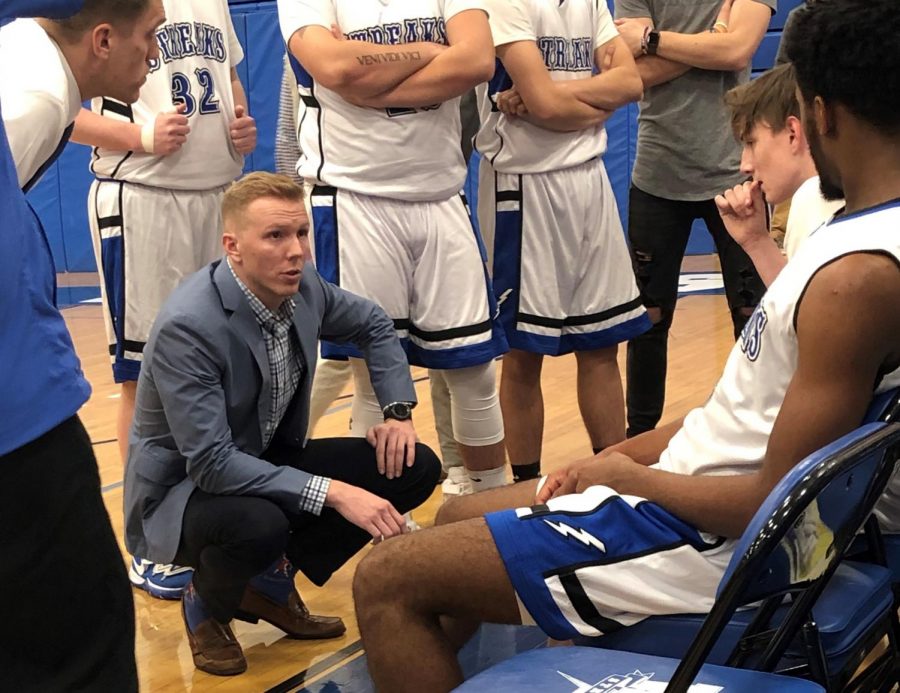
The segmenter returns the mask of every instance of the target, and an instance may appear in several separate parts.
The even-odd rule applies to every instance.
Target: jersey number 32
[[[211,114],[220,112],[219,102],[215,95],[213,76],[207,68],[198,68],[195,70],[196,80],[199,87],[196,93],[188,76],[180,72],[175,72],[172,76],[172,98],[174,103],[182,103],[186,106],[183,115],[192,116],[198,109],[198,100],[200,115]]]

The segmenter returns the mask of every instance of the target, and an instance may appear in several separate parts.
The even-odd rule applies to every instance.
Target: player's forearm
[[[787,263],[787,260],[772,238],[766,235],[746,243],[741,246],[750,258],[764,284],[769,287]]]
[[[234,102],[235,106],[242,106],[245,113],[249,113],[248,101],[247,98],[246,93],[239,78],[238,78],[236,74],[232,76],[232,87]]]
[[[662,471],[657,469],[636,467],[626,479],[617,480],[613,487],[618,493],[642,497],[661,506],[676,516],[704,532],[728,538],[739,538],[766,496],[762,491],[758,475],[750,474],[723,476],[691,476]]]
[[[673,80],[685,74],[691,69],[690,65],[681,63],[655,56],[638,56],[636,63],[644,88],[647,89]]]
[[[589,78],[559,82],[560,88],[567,90],[579,100],[593,107],[609,111],[613,111],[627,104],[641,99],[643,92],[643,86],[640,78],[633,68],[615,68]]]
[[[388,90],[367,99],[365,105],[378,108],[399,107],[421,107],[440,103],[459,96],[491,78],[494,70],[494,52],[488,53],[478,46],[461,43],[448,48],[422,69],[416,72]]]
[[[539,115],[531,112],[516,116],[532,124],[545,129],[557,132],[575,132],[603,124],[613,112],[611,111],[597,108],[573,98],[571,104],[559,104],[559,107],[543,113]]]
[[[657,428],[619,443],[606,449],[601,455],[605,453],[618,452],[624,454],[640,464],[647,466],[658,463],[663,451],[668,447],[669,443],[674,436],[682,427],[684,419],[682,417]]]
[[[395,87],[430,63],[440,53],[446,50],[445,46],[429,42],[411,43],[394,46],[385,46],[363,41],[347,40],[323,42],[324,49],[320,53],[318,65],[312,66],[303,61],[304,53],[300,45],[305,29],[295,33],[290,40],[291,51],[311,73],[314,79],[323,86],[343,96],[350,96],[357,100],[375,96]]]
[[[86,109],[82,108],[76,118],[71,140],[84,145],[100,147],[116,151],[144,151],[141,142],[141,135],[142,125],[105,117]]]

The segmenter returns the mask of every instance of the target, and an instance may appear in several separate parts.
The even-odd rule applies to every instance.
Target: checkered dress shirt
[[[274,314],[242,281],[228,260],[228,265],[238,285],[244,294],[259,325],[265,342],[271,383],[270,406],[270,415],[264,426],[263,450],[267,448],[291,401],[295,394],[303,372],[302,358],[299,346],[291,331],[296,304],[292,298],[285,299]],[[317,515],[321,513],[331,480],[314,474],[300,494],[300,509]]]

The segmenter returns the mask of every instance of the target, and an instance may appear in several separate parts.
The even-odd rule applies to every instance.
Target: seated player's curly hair
[[[896,0],[807,0],[804,6],[797,10],[791,30],[784,40],[788,58],[794,65],[797,80],[804,100],[809,103],[818,95],[827,103],[840,103],[859,118],[892,135],[900,134],[900,3]]]

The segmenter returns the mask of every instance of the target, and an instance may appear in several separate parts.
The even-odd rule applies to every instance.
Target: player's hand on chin
[[[575,493],[580,493],[592,486],[602,485],[607,486],[621,493],[625,493],[623,481],[636,472],[640,465],[628,456],[617,452],[608,452],[572,463],[560,470],[551,473],[535,498],[535,503],[545,503],[552,498]]]
[[[256,148],[257,138],[257,129],[255,119],[247,114],[243,106],[238,104],[235,108],[235,118],[230,125],[230,136],[235,149],[239,154],[244,155],[250,154]]]
[[[412,466],[415,458],[416,433],[411,420],[403,421],[388,419],[382,424],[378,424],[369,429],[366,436],[368,443],[375,448],[378,471],[389,479],[399,477],[402,473],[405,461],[406,466]]]

